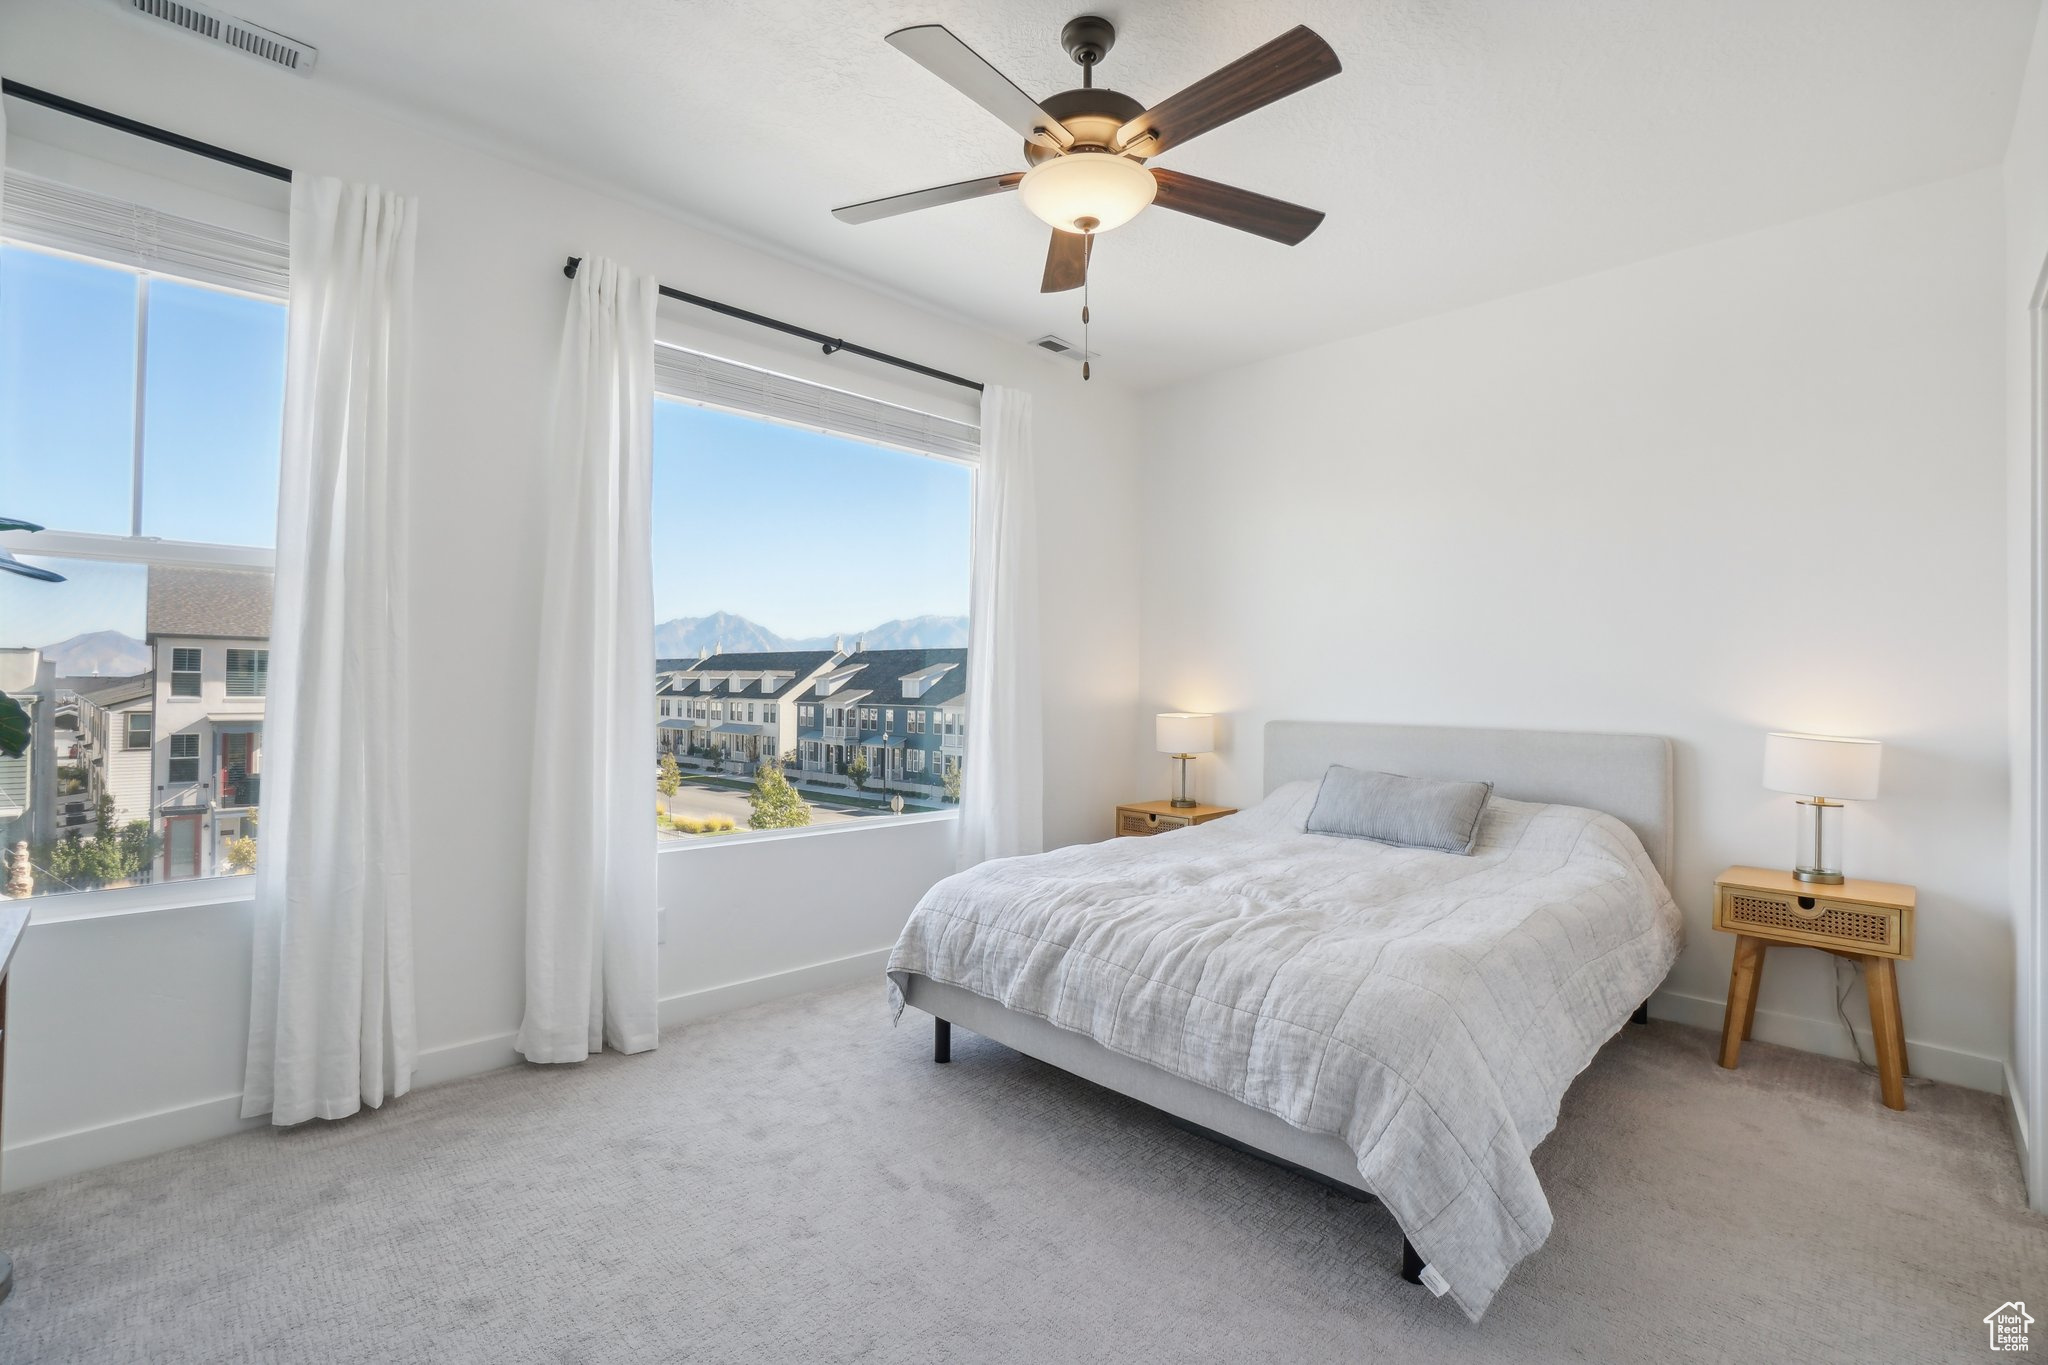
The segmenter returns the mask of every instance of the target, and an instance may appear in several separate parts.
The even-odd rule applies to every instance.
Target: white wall
[[[1206,795],[1241,804],[1259,795],[1262,722],[1291,717],[1649,732],[1678,741],[1678,896],[1690,941],[1654,1012],[1718,1028],[1733,944],[1710,929],[1712,876],[1729,863],[1784,864],[1793,851],[1793,800],[1760,787],[1761,735],[1777,727],[1880,737],[1888,743],[1883,798],[1846,812],[1849,871],[1921,887],[1918,955],[1900,974],[1915,1069],[1996,1090],[2010,1041],[2012,926],[2007,907],[2001,179],[1993,169],[1753,234],[1229,372],[1147,396],[1146,561],[1175,569],[1149,576],[1143,603],[1142,689],[1147,707],[1213,710],[1228,716],[1219,756],[1200,764]],[[1843,1047],[1821,954],[1773,954],[1756,1026],[1762,1038],[1831,1051]],[[1165,759],[1143,764],[1150,788],[1165,790]]]
[[[560,267],[567,254],[607,253],[681,286],[1035,395],[1043,521],[1048,837],[1059,842],[1099,836],[1109,807],[1131,792],[1137,709],[1137,613],[1135,544],[1127,532],[1136,505],[1135,403],[1109,382],[1082,386],[1071,367],[845,281],[781,261],[555,171],[531,168],[310,79],[273,71],[128,17],[115,5],[25,0],[0,8],[0,46],[7,76],[305,171],[373,181],[420,197],[413,443],[416,809],[424,814],[415,860],[419,1032],[427,1081],[507,1060],[522,1006],[523,876],[538,572],[543,417],[567,288]],[[9,1185],[230,1129],[241,1076],[249,945],[246,906],[230,904],[32,925],[16,965],[7,1075]],[[665,1018],[815,982],[832,974],[797,970],[837,961],[839,973],[872,970],[919,891],[950,869],[950,822],[666,854],[663,869]],[[843,355],[830,362],[844,384],[902,394],[901,375]],[[663,330],[716,332],[700,319],[666,319]],[[818,363],[792,348],[793,368]]]
[[[2048,1142],[2035,1140],[2048,1126],[2048,1078],[2043,1072],[2041,994],[2048,981],[2042,937],[2034,760],[2040,698],[2035,685],[2036,629],[2042,602],[2036,544],[2036,503],[2042,485],[2034,434],[2039,363],[2034,347],[2032,301],[2048,266],[2048,24],[2038,21],[2004,170],[2006,268],[2000,300],[2006,355],[2006,441],[2008,476],[2008,527],[2012,829],[2011,883],[2016,927],[2015,1018],[2010,1085],[2014,1117],[2034,1207],[2048,1212]]]

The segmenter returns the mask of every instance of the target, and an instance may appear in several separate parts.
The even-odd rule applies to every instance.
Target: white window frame
[[[224,696],[233,699],[267,699],[268,645],[261,647],[231,646],[224,650]],[[236,674],[233,657],[239,653],[251,656],[246,670],[252,690],[237,691],[235,686]]]
[[[138,276],[133,435],[129,533],[125,535],[52,529],[39,532],[0,532],[0,548],[33,558],[83,560],[152,566],[241,567],[275,571],[275,548],[158,539],[141,534],[144,424],[139,420],[147,374],[149,288],[154,279],[282,304],[288,296],[288,246],[281,240],[219,227],[10,170],[5,173],[4,221],[0,221],[0,244]],[[239,902],[253,899],[252,879],[219,875],[34,897],[32,914],[39,924],[111,915]],[[152,719],[152,747],[175,737],[174,727]],[[152,774],[151,824],[158,824]],[[204,654],[199,675],[204,693]]]
[[[188,730],[166,736],[167,751],[166,760],[166,786],[172,788],[195,785],[201,781],[203,770],[200,766],[203,755],[199,736],[196,731]],[[179,778],[171,765],[188,762],[193,765],[191,777]],[[192,752],[186,755],[179,752],[180,744],[188,741]]]
[[[171,649],[171,666],[168,672],[169,684],[167,694],[171,699],[186,700],[199,700],[203,695],[204,663],[204,649],[197,646],[176,646]],[[190,655],[193,661],[191,667],[180,667],[181,657]],[[190,678],[190,691],[181,690],[181,679]]]
[[[787,425],[961,465],[973,473],[978,463],[980,431],[974,424],[891,401],[728,360],[666,341],[656,342],[656,398]],[[908,824],[958,820],[957,806],[929,812],[884,814],[853,821],[788,830],[743,831],[716,839],[663,841],[661,854],[680,854],[752,841],[826,837]],[[857,748],[861,725],[859,710],[852,706],[842,709],[821,706],[822,725],[851,730],[853,735],[838,742]],[[830,768],[827,742],[816,741],[818,768]],[[879,724],[879,708],[863,708],[869,713],[868,728]],[[812,711],[808,706],[799,708],[800,718]],[[972,515],[973,497],[971,484],[968,515]]]

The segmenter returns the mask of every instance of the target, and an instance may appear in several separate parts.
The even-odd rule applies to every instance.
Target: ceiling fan
[[[1040,288],[1048,294],[1086,286],[1093,237],[1127,223],[1151,203],[1293,246],[1307,237],[1324,220],[1322,212],[1169,169],[1145,167],[1147,159],[1338,73],[1342,66],[1328,42],[1300,25],[1149,108],[1123,92],[1094,88],[1093,73],[1115,43],[1115,27],[1106,19],[1088,14],[1065,24],[1060,42],[1084,73],[1082,86],[1035,101],[941,24],[914,26],[887,34],[887,41],[1023,135],[1027,169],[856,203],[832,210],[843,222],[860,223],[1016,189],[1028,210],[1053,228]]]

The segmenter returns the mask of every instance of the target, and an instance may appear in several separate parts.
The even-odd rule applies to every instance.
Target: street
[[[676,817],[722,815],[733,820],[741,832],[747,831],[751,810],[746,791],[693,779],[686,774],[681,786],[665,807]],[[865,807],[833,802],[810,793],[802,793],[812,807],[812,826],[845,822],[889,813]],[[665,830],[660,832],[663,839],[704,838]],[[656,802],[662,801],[657,791]]]

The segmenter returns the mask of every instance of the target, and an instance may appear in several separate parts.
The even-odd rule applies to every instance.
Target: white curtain
[[[243,1113],[283,1124],[338,1118],[408,1091],[416,1057],[411,942],[407,622],[406,450],[416,201],[332,179],[298,176],[293,183],[286,385],[268,695],[262,745],[264,772],[255,898],[254,979]]]
[[[624,1053],[657,1045],[657,863],[654,801],[655,724],[650,492],[656,284],[609,261],[586,256],[572,285],[560,355],[548,454],[552,474],[540,637],[527,893],[527,1001],[516,1047],[531,1062],[577,1062],[607,1044]]]
[[[1042,851],[1042,722],[1040,692],[1036,507],[1030,397],[992,384],[983,391],[980,460],[975,472],[966,734],[957,866],[964,869],[989,859]]]

